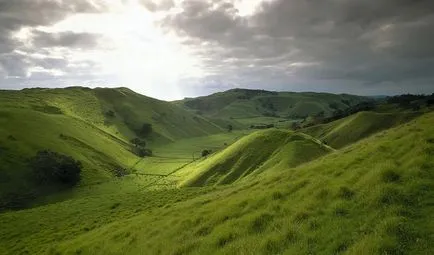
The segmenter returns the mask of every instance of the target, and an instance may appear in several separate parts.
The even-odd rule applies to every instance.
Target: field
[[[0,213],[0,254],[434,254],[434,193],[434,111],[361,112],[333,122],[295,131],[288,130],[291,119],[250,115],[240,119],[214,119],[205,114],[200,115],[178,106],[180,102],[170,103],[146,98],[121,88],[112,90],[72,88],[63,90],[37,90],[0,93],[0,195],[12,199],[28,191],[42,188],[31,185],[27,159],[38,150],[46,148],[69,155],[83,162],[82,179],[78,186],[65,190],[55,190],[32,199],[30,203],[18,208],[8,207]],[[132,153],[130,139],[136,136],[134,127],[144,122],[150,122],[155,130],[147,140],[154,156],[141,158]],[[246,126],[281,122],[279,127],[262,130],[242,129]],[[112,170],[123,167],[126,174],[118,176]],[[225,125],[229,123],[239,126],[229,133]],[[115,119],[105,116],[109,108],[115,112]],[[151,116],[166,113],[164,121]],[[211,154],[202,157],[203,150],[210,150]],[[324,100],[336,97],[320,94]],[[308,93],[297,96],[315,96]],[[218,116],[220,110],[211,115]]]

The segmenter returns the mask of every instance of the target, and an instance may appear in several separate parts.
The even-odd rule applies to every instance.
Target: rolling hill
[[[40,150],[49,149],[72,157],[83,162],[83,169],[81,185],[88,185],[108,180],[116,176],[123,175],[134,170],[132,167],[141,159],[131,152],[130,138],[138,136],[137,131],[145,122],[151,124],[154,131],[146,138],[151,147],[163,144],[187,137],[200,136],[221,132],[221,128],[205,119],[170,103],[146,97],[124,88],[110,89],[99,88],[93,89],[74,87],[63,89],[28,89],[20,91],[0,91],[0,176],[0,205],[9,204],[10,198],[19,195],[32,199],[36,194],[35,186],[31,184],[30,173],[27,166],[27,160]]]
[[[331,151],[331,149],[313,140],[308,136],[294,133],[289,131],[273,129],[271,130],[259,131],[242,138],[227,148],[215,154],[200,162],[182,170],[181,174],[192,173],[192,175],[184,181],[183,186],[201,186],[217,184],[227,184],[232,183],[242,178],[252,175],[256,175],[264,171],[269,171],[275,168],[288,168],[293,167],[323,155]]]
[[[27,253],[32,254],[211,254],[433,254],[434,237],[432,215],[434,215],[434,163],[432,159],[434,154],[434,113],[427,113],[408,122],[361,140],[343,149],[331,152],[324,156],[300,165],[275,164],[275,171],[265,171],[261,174],[229,185],[151,191],[135,184],[135,177],[131,176],[117,182],[98,185],[91,190],[80,189],[74,199],[20,211],[0,213],[0,253],[9,254]],[[283,138],[309,144],[309,136],[299,136],[286,131],[271,130],[252,134],[230,146],[218,154],[202,161],[204,163],[229,151],[239,151],[243,145],[248,145],[250,152],[260,156],[265,145],[275,150],[281,146],[291,146],[291,142],[285,143]],[[288,154],[278,152],[271,156],[284,162]],[[265,142],[268,135],[273,142],[278,141],[276,147]]]
[[[62,89],[36,89],[0,92],[0,205],[8,210],[0,212],[0,254],[433,254],[434,176],[434,114],[428,107],[420,111],[396,110],[392,112],[361,112],[336,121],[292,132],[288,130],[279,117],[254,116],[251,101],[264,103],[264,96],[273,102],[258,106],[259,113],[285,113],[284,106],[289,100],[284,93],[237,90],[229,92],[238,98],[224,103],[235,107],[197,114],[178,105],[184,102],[169,103],[146,97],[124,88],[110,89],[75,88]],[[81,161],[84,167],[79,185],[66,191],[54,186],[33,186],[27,160],[39,150],[47,148],[70,156]],[[286,93],[300,99],[300,107],[310,114],[314,109],[336,108],[336,100],[350,104],[338,95],[303,93]],[[139,158],[131,152],[130,139],[139,136],[143,123],[151,124],[153,132],[144,137],[154,152],[153,157]],[[258,121],[275,121],[284,125],[255,132],[251,130],[229,130],[220,127],[233,123],[241,129]],[[214,152],[206,157],[199,157],[204,149]],[[235,112],[243,119],[232,119],[227,115]]]
[[[336,110],[343,110],[362,102],[371,101],[373,100],[365,97],[343,94],[339,95],[323,93],[317,93],[307,92],[303,93],[287,92],[274,92],[262,90],[234,89],[223,92],[217,93],[207,96],[195,98],[187,98],[183,100],[174,102],[205,116],[218,119],[242,119],[267,116],[285,118],[291,118],[295,119],[317,114],[322,112],[326,115],[329,115]]]
[[[389,113],[367,112],[360,112],[348,117],[331,122],[326,124],[322,124],[303,129],[302,128],[301,132],[308,134],[317,138],[334,148],[341,148],[356,142],[373,134],[396,126],[410,121],[420,115],[420,112],[399,112]]]

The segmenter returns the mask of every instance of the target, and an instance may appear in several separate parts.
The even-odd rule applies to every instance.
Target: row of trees
[[[399,107],[412,109],[414,110],[418,110],[424,106],[430,106],[434,105],[434,93],[431,95],[414,95],[408,94],[390,97],[386,98],[387,103],[392,104],[397,104],[400,106]]]

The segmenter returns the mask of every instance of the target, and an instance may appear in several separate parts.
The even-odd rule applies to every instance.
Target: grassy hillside
[[[377,132],[379,132],[407,122],[422,114],[417,112],[411,112],[407,113],[403,112],[388,113],[366,112],[361,112],[336,121],[307,128],[301,130],[301,132],[311,135],[325,142],[333,148],[341,148],[367,137]]]
[[[136,131],[145,123],[152,124],[153,131],[146,139],[151,147],[179,139],[196,136],[202,136],[220,132],[221,128],[206,120],[172,104],[143,96],[125,88],[111,89],[65,88],[67,89],[28,89],[20,91],[0,91],[0,208],[18,194],[32,200],[36,194],[36,189],[32,183],[30,170],[27,165],[27,160],[39,150],[48,149],[70,156],[83,163],[82,181],[79,185],[88,185],[108,180],[117,175],[129,172],[139,159],[131,151],[130,139],[137,136]],[[112,114],[106,114],[112,110]]]
[[[385,131],[308,163],[293,167],[283,164],[254,178],[224,186],[176,189],[161,191],[149,191],[136,184],[132,176],[116,182],[97,185],[92,191],[81,190],[86,196],[59,203],[21,211],[0,214],[0,253],[7,254],[189,254],[433,254],[434,228],[432,217],[434,213],[434,125],[434,113],[429,113],[407,123]],[[265,137],[251,144],[259,152],[264,145]],[[271,136],[281,136],[280,131],[269,131]],[[250,140],[254,136],[261,137],[261,132],[244,139]],[[239,145],[235,144],[228,149],[234,149]]]
[[[185,186],[201,186],[215,184],[225,184],[232,183],[244,177],[254,174],[258,174],[265,170],[270,170],[274,168],[286,168],[293,167],[325,154],[331,150],[306,136],[288,131],[273,129],[274,130],[259,131],[244,137],[224,150],[215,154],[200,162],[182,170],[181,174],[192,173],[183,184]]]
[[[106,123],[116,126],[120,132],[128,136],[133,136],[132,132],[140,128],[143,123],[148,123],[152,124],[154,131],[154,139],[160,138],[171,141],[184,138],[207,135],[223,131],[220,127],[202,117],[191,113],[173,104],[144,96],[125,88],[117,89],[96,89],[93,91],[102,104],[103,112],[111,110],[115,112],[116,118],[106,118]]]
[[[343,94],[339,95],[323,93],[303,93],[281,92],[274,92],[259,90],[235,89],[224,92],[218,93],[208,96],[196,98],[189,98],[175,102],[189,109],[194,110],[206,116],[223,119],[241,119],[267,116],[271,116],[283,118],[295,118],[318,114],[323,111],[325,115],[329,115],[334,111],[339,109],[343,110],[358,103],[372,100],[367,98]]]

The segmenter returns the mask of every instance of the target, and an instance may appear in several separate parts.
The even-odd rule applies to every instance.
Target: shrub
[[[212,153],[212,151],[210,150],[203,150],[201,154],[203,158],[204,157],[205,157]]]
[[[80,180],[80,174],[82,169],[82,165],[80,161],[74,160],[72,157],[64,155],[48,150],[44,150],[37,152],[37,154],[29,160],[29,166],[33,171],[35,175],[37,181],[41,183],[57,183],[62,184],[73,185],[77,184]]]
[[[145,137],[149,136],[152,132],[152,124],[146,123],[144,123],[138,132],[138,133],[141,137]]]
[[[136,147],[140,146],[142,147],[146,147],[146,141],[142,139],[138,138],[133,138],[135,139],[131,139],[130,142]]]
[[[152,150],[144,148],[145,147],[136,147],[133,149],[133,153],[140,157],[152,156]]]
[[[132,152],[138,156],[140,157],[151,156],[152,156],[152,150],[145,148],[146,146],[146,141],[142,139],[138,138],[135,138],[130,141],[134,146],[132,149]]]

